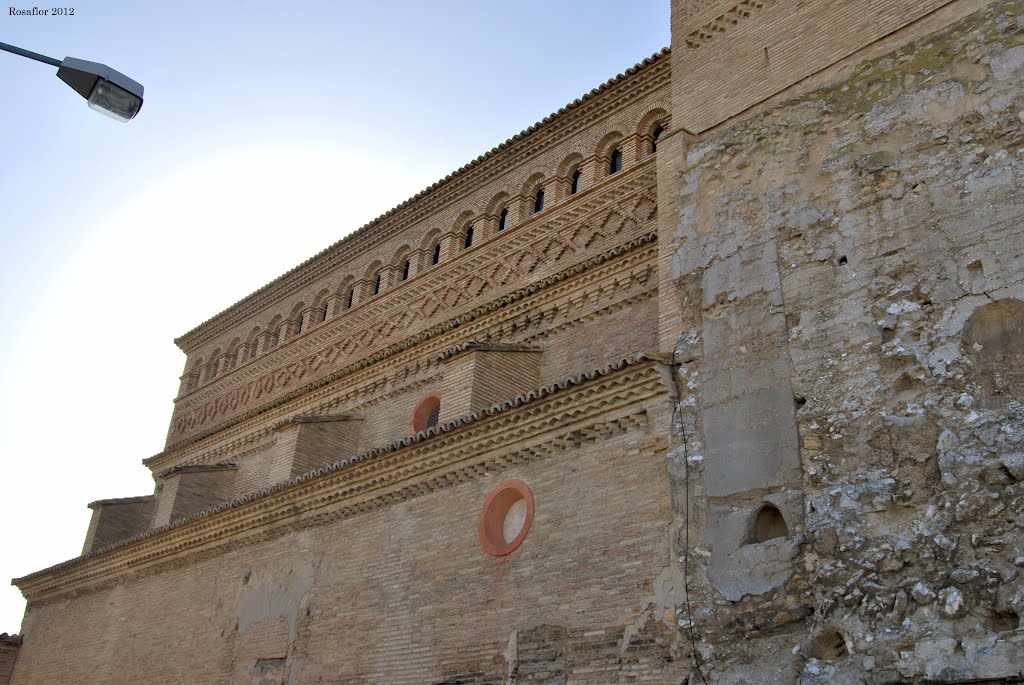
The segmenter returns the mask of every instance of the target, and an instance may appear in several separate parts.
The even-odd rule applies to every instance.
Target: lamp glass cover
[[[88,100],[88,107],[121,122],[128,122],[136,115],[142,104],[142,100],[138,97],[112,83],[101,78],[96,83]]]

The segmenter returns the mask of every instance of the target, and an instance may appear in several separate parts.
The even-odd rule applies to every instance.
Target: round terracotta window
[[[503,556],[509,554],[521,545],[529,531],[534,517],[534,500],[531,489],[523,481],[515,479],[502,482],[489,495],[480,514],[478,532],[481,545],[487,553],[496,556]]]
[[[441,405],[441,396],[437,393],[429,393],[420,400],[413,412],[410,422],[410,431],[414,434],[425,431],[438,425]]]

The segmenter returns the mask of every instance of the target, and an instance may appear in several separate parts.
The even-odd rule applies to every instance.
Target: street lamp
[[[120,122],[128,122],[138,113],[143,101],[143,86],[137,82],[105,65],[69,57],[62,61],[0,42],[0,49],[18,55],[58,67],[57,76],[89,101],[87,106]]]

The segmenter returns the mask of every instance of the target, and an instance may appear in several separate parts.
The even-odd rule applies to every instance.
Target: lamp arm
[[[0,50],[6,51],[11,53],[51,65],[60,68],[62,61],[4,43],[0,42]]]

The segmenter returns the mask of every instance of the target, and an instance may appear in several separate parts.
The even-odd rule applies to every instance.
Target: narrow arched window
[[[402,276],[402,280],[404,281],[408,279],[410,274],[411,263],[410,260],[406,260],[404,264]]]
[[[374,293],[375,295],[380,293],[382,281],[382,273],[377,273],[374,286]]]
[[[302,332],[303,320],[303,316],[300,314],[295,323],[294,330],[294,334],[297,335]]]
[[[620,150],[616,148],[611,152],[609,160],[609,174],[615,174],[622,170],[622,154]]]
[[[652,136],[651,149],[651,153],[655,153],[657,150],[657,146],[659,141],[664,133],[664,128],[659,124],[654,130]]]
[[[441,255],[441,245],[439,241],[434,247],[432,258],[432,265],[436,265],[439,263]]]
[[[470,248],[473,243],[473,225],[467,225],[464,232],[464,248]]]
[[[503,208],[499,214],[498,225],[498,231],[503,231],[507,227],[508,219],[508,208]]]
[[[574,194],[578,193],[581,188],[581,180],[582,176],[581,171],[582,170],[576,169],[573,173],[571,177],[570,194]]]
[[[544,190],[539,188],[535,195],[534,202],[534,206],[533,210],[535,214],[543,210],[544,206]]]
[[[328,313],[328,307],[327,303],[324,303],[319,311],[319,321],[322,322],[326,321]]]
[[[350,309],[353,306],[355,293],[355,287],[350,288],[348,293],[347,300],[346,309]]]

